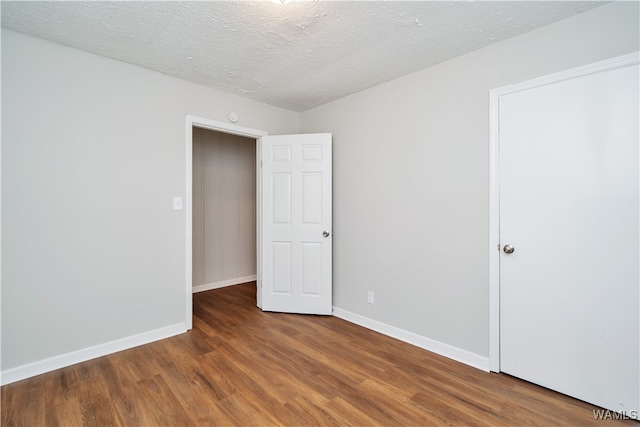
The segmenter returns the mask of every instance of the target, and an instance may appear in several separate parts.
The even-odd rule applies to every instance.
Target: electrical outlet
[[[374,292],[370,291],[368,291],[367,294],[367,302],[370,304],[374,304]]]

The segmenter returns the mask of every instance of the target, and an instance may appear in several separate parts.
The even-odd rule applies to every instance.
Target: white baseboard
[[[333,315],[342,319],[394,338],[451,359],[487,372],[489,372],[489,358],[423,336],[389,325],[333,306]]]
[[[258,280],[256,275],[252,275],[250,276],[240,277],[223,281],[205,284],[193,286],[192,291],[194,293],[206,291],[225,287],[240,284]]]
[[[51,371],[96,358],[156,341],[180,334],[187,331],[185,323],[180,323],[140,334],[139,334],[83,349],[25,365],[0,372],[0,385],[5,385]]]

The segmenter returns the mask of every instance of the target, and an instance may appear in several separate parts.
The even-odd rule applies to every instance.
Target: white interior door
[[[309,134],[302,135],[267,136],[262,138],[262,234],[261,238],[262,310],[269,311],[328,315],[332,313],[332,148],[331,134]]]
[[[597,405],[617,411],[637,411],[640,400],[639,301],[639,109],[638,65],[583,76],[502,96],[499,101],[500,225],[500,370]],[[506,244],[515,248],[511,254],[505,253]]]

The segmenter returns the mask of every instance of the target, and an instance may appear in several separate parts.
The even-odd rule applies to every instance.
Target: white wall
[[[185,327],[185,211],[172,211],[172,197],[185,197],[185,130],[187,113],[224,122],[232,110],[240,115],[239,125],[274,133],[296,133],[299,114],[220,92],[145,69],[2,29],[2,372],[58,356],[168,327]]]
[[[226,285],[242,283],[256,279],[256,140],[194,127],[193,138],[193,279],[194,291],[208,290]]]
[[[488,354],[488,181],[489,172],[488,111],[490,89],[639,50],[639,2],[609,4],[410,75],[302,113],[301,132],[333,132],[334,143],[334,305],[353,314],[486,358]],[[375,305],[366,304],[367,290],[375,291]]]

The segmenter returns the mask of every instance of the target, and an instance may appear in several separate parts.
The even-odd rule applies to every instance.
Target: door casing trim
[[[635,65],[640,63],[640,52],[629,54],[533,79],[527,81],[490,90],[489,133],[489,252],[489,360],[490,370],[494,372],[500,372],[500,230],[500,190],[499,186],[500,178],[499,149],[499,105],[500,97],[529,89],[602,72]]]
[[[262,218],[261,211],[262,183],[260,170],[261,160],[261,138],[269,134],[264,131],[239,126],[192,115],[186,115],[186,132],[185,141],[186,153],[185,226],[185,317],[187,330],[192,329],[193,321],[193,305],[192,301],[193,287],[193,255],[192,251],[193,229],[192,207],[193,199],[193,127],[196,127],[229,134],[251,138],[256,140],[256,251],[257,275],[257,305],[261,308],[261,255],[260,251],[261,241]]]

